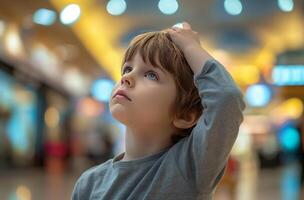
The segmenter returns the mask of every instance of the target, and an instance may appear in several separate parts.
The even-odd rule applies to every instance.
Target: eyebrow
[[[160,70],[163,72],[164,76],[165,75],[167,74],[165,70],[163,68],[159,67],[153,67]]]
[[[145,65],[142,65],[146,68],[158,69],[161,70],[164,75],[165,77],[167,73],[166,72],[163,68],[159,67],[154,67],[151,65],[145,63]],[[132,65],[131,61],[127,61],[122,65],[121,70],[122,71],[124,66],[127,64]]]

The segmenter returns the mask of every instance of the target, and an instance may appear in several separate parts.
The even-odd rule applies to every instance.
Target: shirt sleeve
[[[242,94],[240,90],[236,85],[230,75],[222,65],[215,60],[208,60],[205,64],[201,72],[194,76],[194,83],[198,90],[203,108],[203,113],[200,117],[196,125],[189,136],[183,139],[177,144],[175,160],[178,168],[185,179],[194,184],[198,191],[203,194],[212,192],[224,173],[226,164],[229,154],[238,134],[239,126],[243,120],[243,116],[242,112],[245,107]]]
[[[97,167],[95,166],[94,166],[81,174],[81,175],[76,182],[71,196],[71,200],[83,200],[90,199],[91,191],[93,188],[94,181],[90,180],[95,177],[93,176],[92,175],[92,171]]]
[[[71,196],[71,200],[80,200],[79,194],[80,186],[80,179],[78,179],[75,185]]]

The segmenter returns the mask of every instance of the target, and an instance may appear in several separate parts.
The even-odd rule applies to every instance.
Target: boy
[[[224,172],[228,155],[237,136],[239,126],[243,118],[242,111],[245,107],[241,93],[224,67],[212,58],[206,51],[201,48],[197,34],[193,31],[188,23],[183,23],[183,28],[174,27],[165,31],[147,33],[137,36],[131,42],[125,54],[121,79],[114,88],[110,103],[110,110],[114,118],[126,125],[125,144],[125,152],[96,167],[91,168],[81,175],[75,186],[72,197],[74,200],[95,199],[104,199],[108,200],[119,199],[175,199],[211,199],[216,187]]]

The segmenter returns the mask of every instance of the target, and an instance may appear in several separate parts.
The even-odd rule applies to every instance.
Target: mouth
[[[132,101],[127,95],[124,91],[120,90],[118,90],[113,97],[114,98],[121,98],[126,99],[130,101]]]

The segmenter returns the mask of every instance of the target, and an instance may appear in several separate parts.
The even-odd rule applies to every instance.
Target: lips
[[[131,101],[131,100],[128,96],[124,90],[119,90],[114,94],[113,98],[117,96],[118,95],[124,96],[124,97],[130,101]]]

